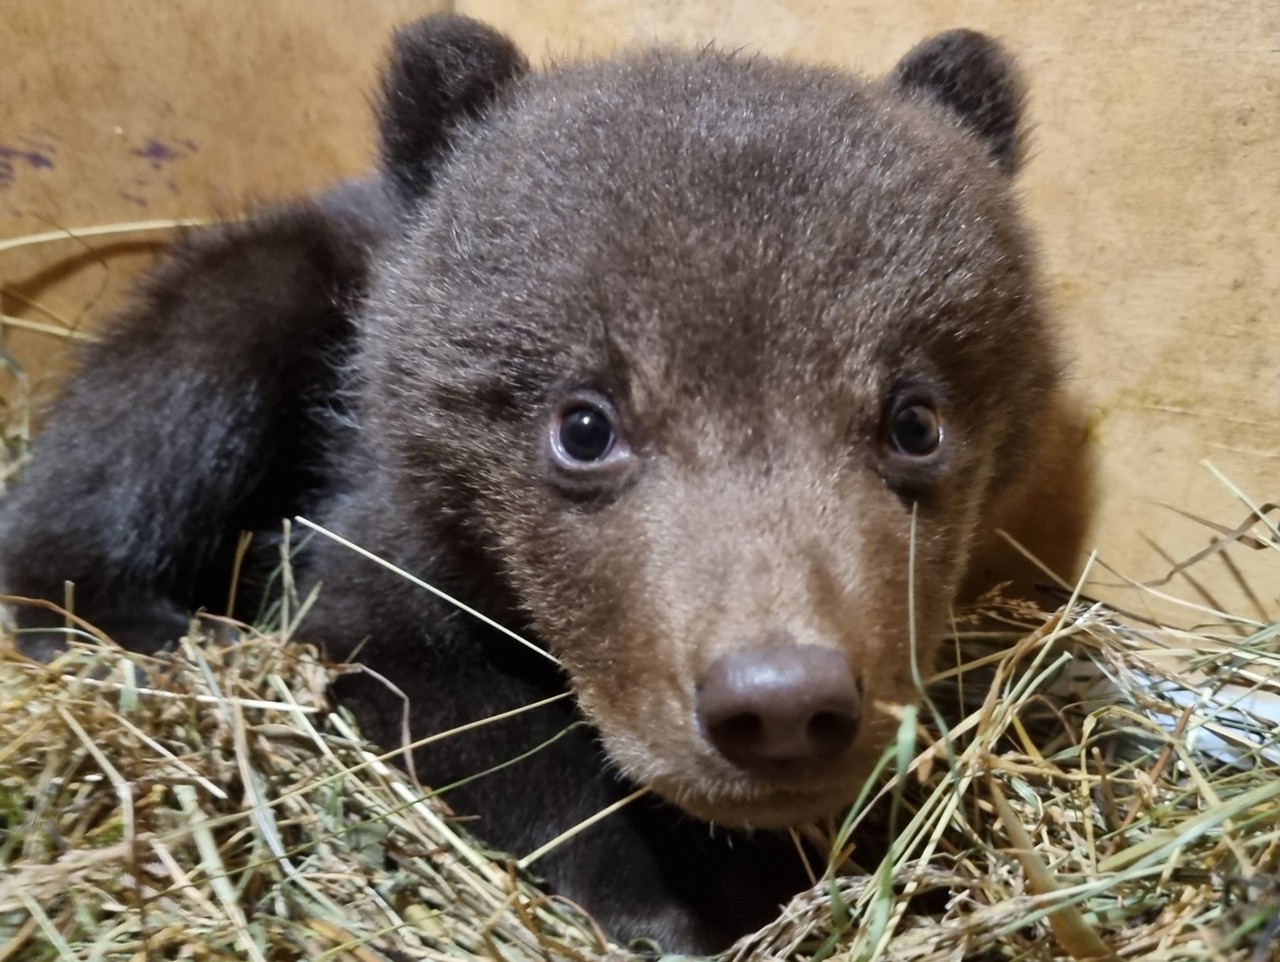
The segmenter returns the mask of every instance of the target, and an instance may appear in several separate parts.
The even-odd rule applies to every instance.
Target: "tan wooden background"
[[[598,53],[636,42],[717,43],[878,72],[930,32],[962,24],[1000,35],[1019,54],[1031,82],[1034,150],[1023,180],[1027,207],[1042,233],[1049,290],[1073,357],[1072,390],[1082,423],[1063,429],[1052,453],[1057,487],[1028,492],[1019,529],[1041,554],[1070,569],[1079,548],[1093,547],[1127,576],[1152,578],[1208,543],[1210,533],[1169,506],[1234,527],[1246,509],[1202,463],[1206,460],[1255,501],[1280,500],[1280,12],[1273,0],[1031,3],[1020,0],[982,0],[826,3],[821,0],[633,0],[463,0],[453,6],[508,29],[536,61]],[[235,212],[247,201],[312,188],[366,168],[370,157],[369,94],[391,25],[445,4],[408,0],[154,1],[0,0],[0,242],[49,230]],[[134,233],[0,250],[0,310],[5,316],[0,386],[11,405],[17,404],[20,368],[37,403],[47,399],[66,369],[66,327],[88,332],[152,255],[160,233]],[[1280,607],[1280,575],[1274,553],[1236,550],[1197,569],[1203,590],[1240,613]],[[1080,515],[1089,520],[1078,546],[1068,532]],[[1254,588],[1252,601],[1238,586],[1237,567]]]

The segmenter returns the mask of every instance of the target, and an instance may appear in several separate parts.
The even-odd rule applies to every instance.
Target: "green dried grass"
[[[888,854],[858,873],[829,875],[786,907],[776,922],[726,953],[731,960],[1024,960],[1141,959],[1153,962],[1255,962],[1276,959],[1280,900],[1280,625],[1218,612],[1212,626],[1191,630],[1155,626],[1075,597],[1053,615],[994,597],[956,623],[956,666],[937,674],[922,711],[905,713],[900,740],[885,753],[885,774],[842,824],[820,833],[845,870],[863,860],[867,835],[890,839]],[[148,658],[83,643],[49,667],[0,653],[0,959],[506,959],[623,957],[573,905],[543,896],[509,857],[484,850],[441,803],[359,739],[348,717],[329,712],[325,692],[336,671],[303,645],[252,632],[234,645],[184,642],[172,657]],[[1280,543],[1271,525],[1257,541],[1274,552]]]
[[[598,954],[603,942],[582,913],[544,896],[458,831],[447,809],[360,741],[345,716],[328,713],[324,690],[334,674],[309,648],[258,634],[234,645],[184,643],[173,657],[147,658],[82,644],[48,667],[6,655],[0,682],[0,856],[7,867],[0,894],[0,958],[465,959],[498,955],[508,959],[541,958],[548,944],[565,958]]]

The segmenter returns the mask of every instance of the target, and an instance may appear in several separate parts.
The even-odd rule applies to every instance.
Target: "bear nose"
[[[857,734],[862,701],[846,655],[837,649],[813,644],[788,644],[740,650],[718,658],[706,671],[697,692],[697,710],[704,734],[724,757],[745,770],[768,777],[806,777],[843,754]]]

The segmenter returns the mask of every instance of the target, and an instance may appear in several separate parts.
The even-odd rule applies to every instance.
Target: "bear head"
[[[404,511],[405,538],[421,538],[448,515],[489,564],[484,572],[561,663],[613,766],[696,816],[734,826],[779,826],[830,813],[856,796],[926,675],[975,536],[1001,488],[1028,459],[1057,376],[1056,350],[1041,311],[1033,247],[1010,184],[1021,152],[1021,87],[1008,57],[987,37],[959,30],[923,43],[878,82],[723,51],[647,52],[532,74],[507,39],[470,21],[452,17],[419,23],[399,35],[381,106],[384,168],[400,199],[404,228],[376,274],[361,325],[362,421],[376,471]]]

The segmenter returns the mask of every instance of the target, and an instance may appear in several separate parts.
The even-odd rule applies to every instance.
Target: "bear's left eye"
[[[947,450],[945,414],[950,408],[945,390],[930,379],[915,376],[903,380],[889,391],[885,398],[879,438],[878,470],[885,482],[905,503],[927,500],[947,471],[951,458]]]
[[[942,441],[942,429],[938,411],[929,403],[909,403],[896,408],[890,417],[889,430],[890,443],[897,453],[910,457],[926,457],[937,450]]]
[[[598,462],[606,458],[614,444],[615,434],[613,426],[607,413],[596,407],[582,403],[563,412],[557,434],[560,450],[571,459],[580,463]]]

